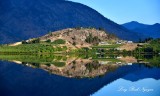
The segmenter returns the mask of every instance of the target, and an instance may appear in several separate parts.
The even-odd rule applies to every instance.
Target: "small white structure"
[[[128,42],[125,40],[120,40],[116,41],[116,44],[126,44]]]
[[[119,48],[115,48],[115,50],[122,50],[122,49],[118,47]]]
[[[128,44],[132,44],[134,42],[132,41],[127,41]]]
[[[123,44],[119,41],[117,41],[116,44]]]
[[[127,65],[132,65],[132,63],[128,63]]]
[[[107,64],[111,61],[99,61],[99,64]]]
[[[111,45],[107,42],[99,42],[99,45]]]
[[[116,64],[122,64],[122,62],[116,62]]]
[[[116,58],[119,59],[123,57],[119,56]]]

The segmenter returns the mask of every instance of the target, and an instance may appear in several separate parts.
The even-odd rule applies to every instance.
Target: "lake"
[[[159,63],[160,59],[156,56],[144,56],[143,60],[140,58],[136,58],[128,56],[128,57],[115,56],[95,58],[91,57],[85,58],[78,58],[74,56],[29,56],[21,55],[23,56],[11,55],[0,55],[0,96],[160,96],[160,77],[159,73],[160,73]]]

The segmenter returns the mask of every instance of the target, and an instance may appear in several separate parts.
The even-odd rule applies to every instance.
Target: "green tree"
[[[22,44],[27,44],[26,40],[24,40],[23,39]]]
[[[51,43],[51,40],[49,39],[45,41],[48,43]]]

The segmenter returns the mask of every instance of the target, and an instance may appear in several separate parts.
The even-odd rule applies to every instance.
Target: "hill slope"
[[[110,40],[118,40],[118,38],[111,34],[108,34],[104,31],[94,29],[82,28],[81,29],[69,28],[70,29],[65,29],[50,33],[44,36],[40,37],[40,41],[45,41],[50,40],[50,42],[51,42],[59,40],[64,40],[66,41],[65,46],[70,47],[69,49],[71,49],[75,47],[75,48],[88,47],[94,44],[98,44],[100,42]]]
[[[112,34],[107,34],[107,32],[101,30],[97,30],[93,28],[72,28],[67,28],[69,29],[58,30],[60,31],[50,32],[50,33],[38,38],[34,38],[26,40],[20,41],[22,42],[16,42],[12,44],[6,44],[2,46],[0,46],[0,53],[19,53],[21,54],[26,53],[24,54],[30,53],[32,54],[37,53],[35,54],[44,53],[60,53],[64,54],[64,52],[73,52],[86,51],[82,49],[82,51],[80,48],[83,48],[87,50],[88,48],[90,49],[94,44],[94,46],[100,43],[100,42],[111,41],[115,41],[115,42],[119,39]],[[80,49],[81,50],[78,50],[76,49]]]
[[[123,26],[130,30],[131,30],[137,33],[138,34],[142,35],[146,38],[149,37],[156,38],[160,38],[160,24],[157,23],[152,25],[143,24],[133,21],[128,23],[123,24]]]
[[[138,36],[134,33],[131,32],[125,28],[107,19],[96,11],[86,6],[81,4],[63,0],[0,0],[0,33],[1,39],[0,43],[9,43],[22,40],[40,36],[44,35],[50,31],[54,31],[67,28],[71,28],[79,26],[84,27],[94,27],[98,28],[101,27],[105,29],[109,32],[115,34],[122,39],[133,40],[137,40]],[[7,38],[8,40],[5,39]]]

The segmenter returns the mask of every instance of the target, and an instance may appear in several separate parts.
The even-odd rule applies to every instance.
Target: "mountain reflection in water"
[[[158,92],[160,91],[158,88],[160,87],[158,83],[160,78],[160,75],[156,73],[160,73],[160,69],[159,69],[156,61],[154,66],[154,64],[146,63],[149,61],[135,60],[142,63],[136,63],[133,57],[128,56],[124,58],[123,57],[111,58],[106,57],[104,58],[80,58],[73,56],[74,57],[66,56],[27,56],[23,55],[19,56],[0,55],[0,60],[7,60],[12,62],[0,61],[0,96],[85,96],[92,95],[101,96],[99,95],[102,91],[102,96],[106,96],[108,92],[112,92],[108,90],[113,87],[114,95],[119,96],[120,93],[116,91],[118,86],[119,87],[122,83],[125,88],[128,83],[126,82],[130,81],[130,85],[134,85],[137,81],[136,85],[142,85],[138,81],[143,82],[146,78],[150,78],[154,79],[154,83],[153,80],[146,81],[146,88],[149,83],[154,85],[154,95],[152,91],[148,96],[158,96],[160,95]],[[139,93],[135,94],[130,96],[138,96]],[[81,78],[83,77],[92,77],[90,78]],[[141,96],[147,96],[142,93]],[[152,61],[150,58],[146,60]],[[122,78],[126,83],[122,82]],[[120,84],[115,87],[115,84]],[[131,92],[126,93],[130,94]],[[104,91],[105,88],[105,93]],[[121,95],[124,96],[126,95]]]
[[[54,55],[38,55],[40,56],[34,55],[0,55],[0,59],[5,60],[6,60],[27,66],[35,68],[40,68],[49,72],[55,74],[67,77],[75,77],[79,78],[86,77],[94,77],[103,75],[108,72],[116,70],[119,66],[122,66],[128,64],[128,65],[133,63],[137,62],[135,58],[131,57],[108,57],[110,56],[103,58],[91,58],[93,57],[88,58],[84,58],[72,56]]]

